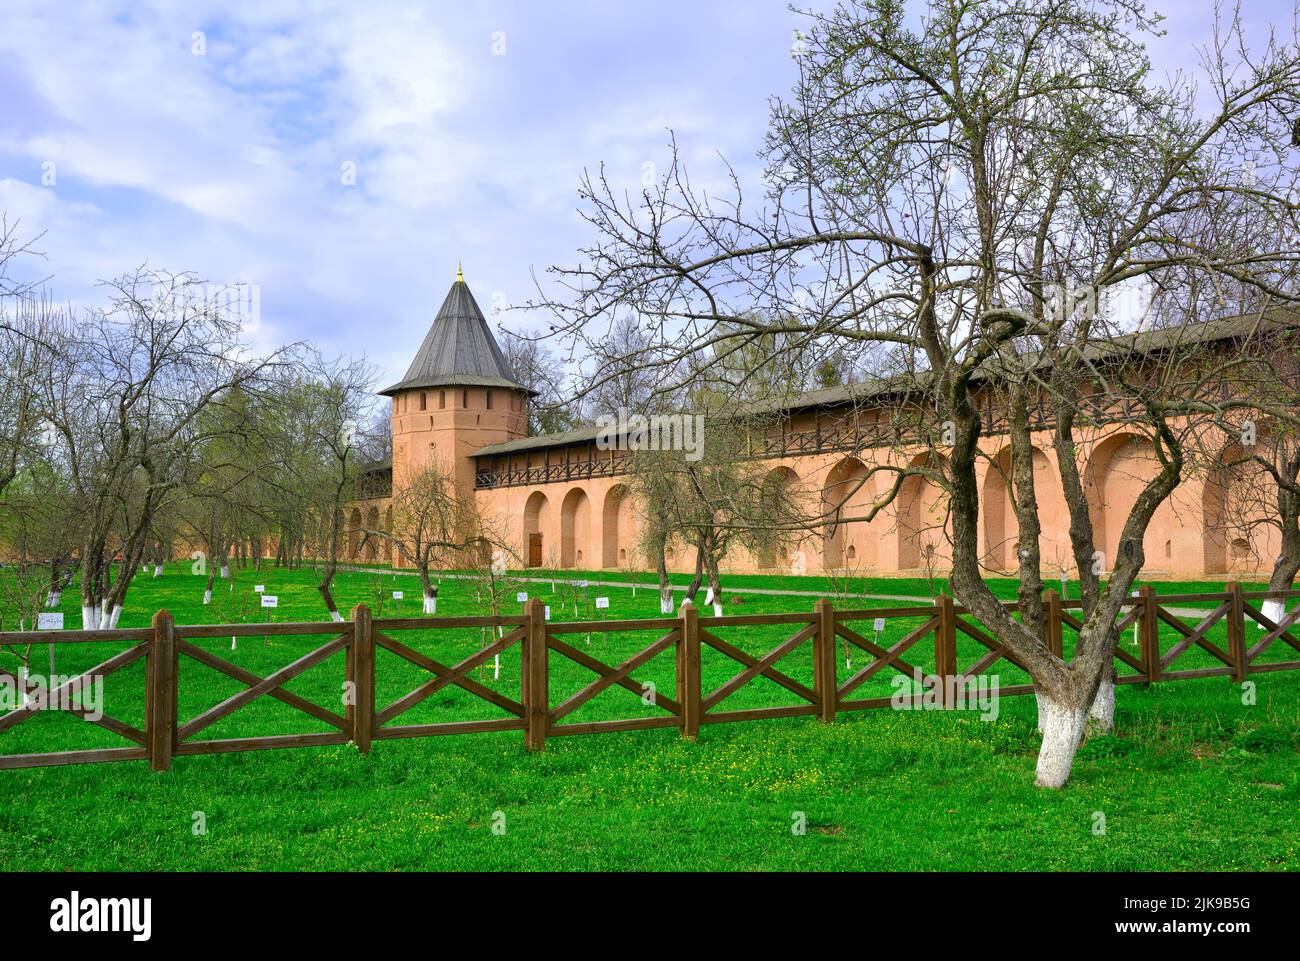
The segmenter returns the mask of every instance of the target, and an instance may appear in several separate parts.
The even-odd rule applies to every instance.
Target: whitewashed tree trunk
[[[1103,678],[1088,713],[1087,730],[1089,734],[1108,734],[1113,731],[1114,723],[1115,693],[1115,682],[1107,678]]]
[[[82,624],[84,630],[94,630],[98,628],[99,624],[99,610],[97,605],[82,605]]]
[[[426,594],[423,597],[423,612],[426,614],[436,614],[437,606],[437,599],[436,595]]]
[[[164,565],[160,564],[155,564],[153,576],[156,578],[162,577],[164,572]]]
[[[212,598],[212,590],[205,590],[204,594],[203,605],[210,605]]]
[[[341,622],[344,620],[343,617],[339,611],[334,610],[330,612],[332,621],[337,622]]]
[[[712,605],[715,617],[723,617],[723,609],[721,604],[713,601]]]
[[[706,592],[705,605],[714,605],[714,592],[712,587],[709,587]]]
[[[670,593],[665,596],[661,596],[661,614],[673,614],[673,600]]]
[[[1276,623],[1280,624],[1285,616],[1286,612],[1285,607],[1285,601],[1278,599],[1266,599],[1262,605],[1261,612],[1265,616]],[[1259,629],[1263,629],[1264,625],[1256,621],[1256,625]]]
[[[46,607],[51,608],[57,608],[61,603],[61,590],[47,593],[46,603]]]
[[[1036,786],[1060,789],[1068,781],[1074,758],[1084,733],[1087,711],[1040,693],[1038,697],[1042,731],[1042,740],[1036,768]]]
[[[116,629],[119,622],[122,611],[122,605],[117,605],[112,608],[106,623],[102,622],[100,624],[110,631]]]

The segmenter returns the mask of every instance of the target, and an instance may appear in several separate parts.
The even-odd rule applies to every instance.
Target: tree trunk
[[[693,603],[704,577],[704,551],[703,546],[697,543],[696,548],[695,574],[686,591],[685,599]]]
[[[56,558],[51,561],[50,572],[50,581],[46,601],[46,607],[56,608],[61,604],[62,586],[62,559]]]
[[[660,540],[657,546],[657,571],[662,614],[673,614],[674,608],[671,585],[667,568],[664,540]]]
[[[1089,736],[1109,734],[1113,732],[1114,722],[1115,694],[1117,675],[1112,658],[1110,665],[1105,669],[1096,693],[1089,708],[1086,732]]]
[[[432,584],[428,562],[420,562],[419,569],[423,591],[423,613],[428,614],[436,614],[437,596],[437,588]]]
[[[722,588],[717,559],[711,552],[705,557],[705,569],[707,573],[709,588],[707,602],[712,604],[715,616],[719,617],[723,616]]]
[[[1284,516],[1282,526],[1283,537],[1280,556],[1275,561],[1268,585],[1268,591],[1286,591],[1292,589],[1297,574],[1300,570],[1300,522],[1292,511],[1290,517]],[[1281,623],[1286,611],[1286,604],[1284,599],[1266,599],[1263,604],[1261,612],[1276,623]],[[1295,498],[1278,498],[1288,506]]]
[[[1070,689],[1054,695],[1036,687],[1040,727],[1042,740],[1037,761],[1035,782],[1038,787],[1062,788],[1069,779],[1075,755],[1083,737],[1087,712]]]
[[[336,574],[336,563],[331,559],[325,570],[324,576],[317,588],[324,601],[332,620],[340,623],[343,619],[337,607],[331,591],[332,582]]]

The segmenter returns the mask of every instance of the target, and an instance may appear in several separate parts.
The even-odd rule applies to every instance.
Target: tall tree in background
[[[518,382],[534,394],[528,405],[529,416],[527,430],[530,436],[567,431],[577,426],[578,420],[573,404],[566,402],[567,376],[563,365],[540,340],[503,331],[505,339],[503,353]]]

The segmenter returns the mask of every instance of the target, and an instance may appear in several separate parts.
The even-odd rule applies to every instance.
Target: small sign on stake
[[[38,612],[36,626],[38,630],[52,630],[56,631],[64,629],[64,615],[60,612]],[[55,646],[51,642],[49,649],[50,678],[52,679],[56,673],[55,666]]]
[[[265,585],[261,584],[254,585],[254,592],[260,595],[265,593]]]
[[[607,609],[609,606],[609,597],[597,597],[595,600],[595,605],[596,609]]]
[[[265,594],[261,596],[261,607],[267,610],[266,623],[271,623],[271,609],[278,608],[278,596]],[[264,634],[263,639],[264,647],[269,646],[269,640],[268,636]]]
[[[516,601],[519,603],[525,603],[529,600],[529,596],[527,592],[518,592],[516,595]]]

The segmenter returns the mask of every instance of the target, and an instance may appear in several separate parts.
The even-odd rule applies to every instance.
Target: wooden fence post
[[[678,648],[678,698],[681,710],[681,737],[696,739],[700,728],[702,696],[701,653],[698,611],[690,600],[685,600],[681,607],[681,638]]]
[[[349,678],[353,685],[352,692],[355,703],[351,714],[352,726],[352,740],[358,751],[363,754],[369,753],[374,732],[375,700],[376,647],[371,611],[365,604],[357,604],[351,612],[352,637]]]
[[[526,607],[527,622],[526,627],[525,647],[526,679],[521,691],[525,710],[525,745],[528,750],[543,751],[549,727],[550,716],[549,695],[549,658],[544,605],[539,597],[528,600]]]
[[[1226,589],[1230,596],[1230,607],[1227,626],[1229,653],[1233,663],[1232,678],[1234,682],[1240,683],[1245,681],[1248,667],[1245,639],[1245,626],[1244,601],[1240,583],[1234,582],[1226,585]]]
[[[1061,616],[1062,611],[1061,594],[1055,589],[1049,588],[1045,593],[1045,644],[1049,651],[1059,657],[1063,657],[1063,632]]]
[[[942,704],[949,708],[955,706],[955,677],[957,668],[955,616],[953,598],[946,594],[940,596],[937,600],[939,623],[935,631],[936,675],[942,685]]]
[[[175,624],[171,614],[164,609],[157,611],[152,620],[153,633],[149,643],[146,676],[145,740],[149,755],[150,768],[155,771],[167,771],[171,769],[177,734],[178,694],[177,686],[178,658],[175,641]]]
[[[1160,662],[1158,600],[1154,588],[1148,584],[1138,589],[1141,603],[1141,613],[1139,623],[1139,639],[1141,659],[1146,671],[1147,683],[1159,682],[1161,670]]]
[[[825,597],[816,601],[815,608],[818,629],[813,640],[814,687],[819,707],[819,719],[824,723],[834,722],[837,709],[837,685],[836,662],[835,617],[831,601]]]

